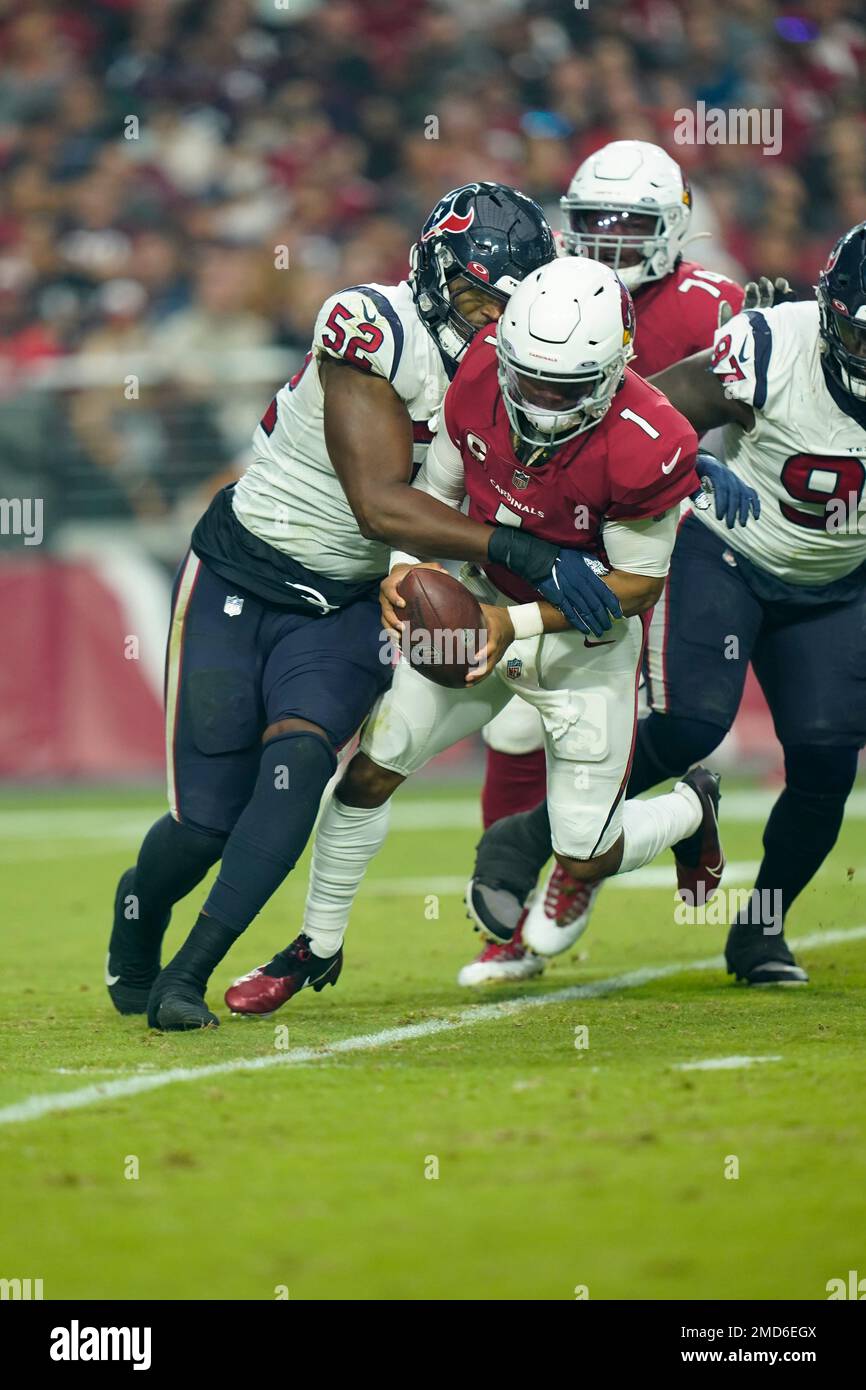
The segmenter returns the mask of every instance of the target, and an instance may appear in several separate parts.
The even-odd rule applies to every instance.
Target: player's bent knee
[[[267,727],[262,736],[262,743],[265,744],[276,738],[281,737],[287,734],[304,733],[314,734],[330,743],[327,733],[318,725],[311,721],[298,717],[288,717],[274,722]]]
[[[371,808],[384,804],[405,779],[402,774],[383,768],[371,760],[366,754],[359,751],[352,760],[343,779],[336,790],[335,795],[343,804],[363,808]]]
[[[681,776],[691,767],[710,755],[720,744],[728,732],[728,727],[717,723],[685,716],[666,714],[654,711],[646,720],[641,734],[645,748],[664,776]]]
[[[624,849],[624,838],[621,834],[616,842],[607,850],[600,854],[587,859],[578,859],[567,856],[556,850],[555,856],[560,865],[574,878],[586,883],[593,883],[615,874],[621,865]]]

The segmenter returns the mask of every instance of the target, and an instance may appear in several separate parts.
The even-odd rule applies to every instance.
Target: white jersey
[[[712,370],[725,381],[727,395],[754,407],[755,427],[747,432],[734,425],[726,426],[723,437],[726,462],[740,478],[759,492],[761,517],[732,532],[709,510],[696,512],[702,521],[755,564],[790,585],[820,587],[847,576],[866,560],[866,430],[838,407],[828,390],[821,365],[816,301],[784,304],[767,310],[742,312],[716,331]]]
[[[315,572],[339,580],[372,579],[387,573],[390,546],[363,537],[328,454],[324,430],[324,394],[318,366],[323,357],[335,357],[387,379],[405,403],[413,424],[414,464],[423,462],[448,380],[436,343],[419,318],[407,281],[396,286],[368,285],[347,289],[327,299],[317,318],[311,351],[302,370],[280,390],[253,435],[254,460],[233,490],[233,514],[253,534]]]

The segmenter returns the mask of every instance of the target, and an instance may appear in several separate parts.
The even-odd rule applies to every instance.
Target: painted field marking
[[[624,974],[541,994],[522,996],[513,1000],[466,1008],[449,1019],[430,1019],[422,1023],[389,1028],[373,1033],[352,1036],[315,1048],[297,1048],[276,1055],[232,1060],[196,1067],[177,1067],[147,1075],[130,1076],[69,1091],[37,1094],[0,1109],[0,1126],[26,1122],[52,1114],[81,1109],[105,1101],[139,1094],[177,1083],[196,1081],[233,1073],[262,1071],[274,1067],[319,1062],[347,1054],[369,1051],[507,1018],[523,1011],[590,998],[597,998],[682,973],[724,969],[723,956],[717,955],[700,960],[645,967]],[[813,933],[791,943],[795,948],[812,949],[866,939],[866,924],[852,928]]]
[[[783,1060],[782,1055],[752,1056],[734,1056],[719,1058],[713,1058],[672,1064],[673,1069],[681,1071],[701,1071],[730,1070],[750,1067],[756,1064],[779,1062]]]
[[[22,806],[13,810],[0,810],[0,841],[4,846],[22,842],[45,842],[46,856],[55,849],[48,841],[70,842],[97,840],[133,845],[141,839],[160,812],[160,804],[155,798],[153,812],[120,808],[115,811],[88,807],[66,810]],[[423,832],[439,829],[452,830],[480,830],[480,810],[477,798],[469,796],[432,800],[417,796],[395,799],[390,833]],[[782,788],[730,792],[722,797],[721,823],[752,823],[764,820]],[[846,818],[866,820],[866,788],[856,788],[846,802]]]

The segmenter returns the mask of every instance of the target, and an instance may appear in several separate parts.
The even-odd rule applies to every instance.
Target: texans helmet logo
[[[468,230],[474,220],[475,212],[474,205],[466,214],[462,215],[457,212],[452,201],[446,208],[442,216],[437,218],[429,228],[421,234],[421,240],[426,241],[435,235],[442,232],[455,233],[462,233]]]

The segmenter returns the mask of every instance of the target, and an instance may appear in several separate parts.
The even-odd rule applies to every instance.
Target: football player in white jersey
[[[106,975],[110,996],[120,1013],[147,1013],[149,1024],[169,1031],[216,1024],[203,998],[210,973],[290,871],[308,839],[339,749],[356,731],[392,675],[381,635],[378,590],[392,547],[479,563],[498,559],[536,585],[557,582],[582,629],[600,636],[620,613],[617,600],[579,554],[523,533],[516,548],[511,527],[483,525],[409,486],[414,469],[447,385],[476,330],[497,320],[510,294],[524,276],[555,258],[553,235],[538,205],[500,183],[472,183],[450,192],[435,207],[412,250],[410,276],[398,286],[355,286],[328,299],[318,316],[308,363],[271,403],[254,435],[255,460],[239,483],[220,492],[197,525],[175,585],[166,674],[166,740],[170,813],[150,828],[136,863],[118,883]],[[173,905],[193,889],[219,859],[221,871],[187,940],[169,965],[160,972],[161,943]],[[318,959],[301,936],[294,945],[299,981],[319,989],[337,979],[342,958]]]
[[[764,855],[750,902],[730,926],[726,950],[728,972],[752,985],[807,983],[784,938],[783,923],[791,904],[813,877],[836,841],[866,735],[866,222],[839,240],[820,274],[816,300],[742,312],[716,331],[714,346],[666,369],[652,379],[700,432],[725,425],[725,461],[761,498],[760,518],[731,534],[710,510],[691,509],[683,516],[665,590],[652,616],[646,664],[650,714],[640,725],[627,794],[630,798],[706,759],[728,731],[737,712],[750,660],[766,696],[784,754],[787,781],[764,830]],[[497,823],[480,841],[475,878],[491,890],[488,934],[508,941],[523,903],[550,852],[544,807]],[[575,938],[557,928],[553,915],[536,914],[545,937],[528,943],[543,954],[556,954]]]

